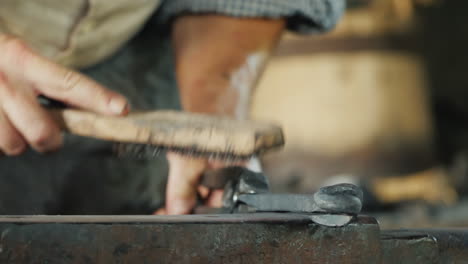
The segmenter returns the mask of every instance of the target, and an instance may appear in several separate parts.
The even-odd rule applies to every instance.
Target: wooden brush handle
[[[122,142],[138,140],[138,134],[141,134],[140,129],[136,127],[122,117],[113,117],[96,114],[91,112],[67,108],[65,104],[59,101],[40,95],[38,98],[39,103],[44,106],[63,131],[73,134],[88,137],[106,140],[111,140],[126,139]]]
[[[197,153],[228,153],[238,156],[246,157],[279,147],[284,144],[284,140],[281,127],[260,122],[234,120],[227,118],[176,111],[160,111],[134,112],[124,117],[99,115],[95,113],[72,109],[53,109],[48,110],[63,130],[77,135],[111,141],[146,144],[155,145],[177,149],[191,150]]]
[[[185,150],[191,153],[206,154],[210,157],[233,157],[246,159],[255,154],[259,154],[284,145],[284,139],[281,127],[260,122],[234,120],[229,118],[176,111],[161,111],[133,112],[126,116],[108,116],[80,110],[67,108],[64,104],[43,96],[39,96],[38,100],[49,112],[63,131],[81,136],[116,142],[154,145],[178,151]]]
[[[85,111],[70,109],[50,109],[48,111],[63,131],[76,135],[106,140],[124,142],[143,142],[148,139],[150,132],[148,128],[135,125],[129,117],[119,117],[107,116]]]

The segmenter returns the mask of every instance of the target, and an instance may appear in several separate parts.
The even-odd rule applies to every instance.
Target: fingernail
[[[109,104],[109,107],[112,112],[119,115],[128,112],[128,104],[126,99],[119,97],[116,97],[112,98]]]

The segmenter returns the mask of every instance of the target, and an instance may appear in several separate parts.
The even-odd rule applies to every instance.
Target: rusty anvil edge
[[[258,223],[284,224],[286,223],[307,224],[311,222],[310,215],[313,214],[290,213],[246,213],[242,214],[209,214],[164,216],[154,215],[59,215],[55,216],[47,215],[33,215],[29,216],[19,215],[4,215],[0,216],[0,223],[23,223],[27,224],[42,223],[52,223],[63,224],[67,223],[88,224],[114,224],[118,223],[127,224],[141,223],[154,224],[221,224]],[[362,216],[360,221],[364,223],[376,224],[376,220],[370,217]]]
[[[441,230],[397,230],[381,231],[375,219],[365,216],[358,216],[347,226],[334,228],[322,226],[311,222],[307,214],[273,213],[257,213],[253,214],[164,216],[0,216],[0,263],[195,263],[465,263],[468,259],[468,231],[459,229]]]

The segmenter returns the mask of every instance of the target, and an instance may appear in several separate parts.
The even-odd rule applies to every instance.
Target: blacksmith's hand
[[[122,115],[128,112],[127,100],[122,96],[107,89],[81,74],[61,66],[36,53],[23,42],[16,38],[0,34],[0,151],[7,155],[19,155],[29,146],[39,152],[46,152],[55,150],[62,145],[62,136],[59,128],[45,110],[38,103],[37,96],[42,95],[75,107],[107,115]]]
[[[176,18],[173,27],[172,37],[175,54],[176,73],[182,107],[185,111],[228,116],[242,119],[248,117],[249,109],[250,95],[259,77],[272,50],[276,45],[285,27],[285,21],[281,19],[237,18],[225,16],[224,15],[187,15]],[[170,169],[166,197],[166,207],[156,213],[165,214],[187,214],[192,212],[197,200],[197,193],[206,198],[207,204],[216,207],[221,205],[222,191],[210,192],[199,187],[200,178],[204,170],[239,164],[225,164],[202,159],[186,158],[173,153],[168,155]]]

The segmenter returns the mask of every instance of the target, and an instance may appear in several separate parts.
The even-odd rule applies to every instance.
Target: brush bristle
[[[150,145],[141,144],[125,143],[115,143],[113,146],[113,150],[115,154],[119,157],[124,158],[132,158],[144,160],[149,159],[156,157],[163,152],[165,149],[161,147]]]
[[[232,164],[238,163],[245,162],[252,158],[255,154],[245,156],[232,153],[222,152],[224,153],[206,152],[192,149],[173,147],[161,146],[146,144],[122,143],[115,143],[113,151],[118,157],[125,158],[130,158],[142,160],[146,160],[154,158],[158,156],[163,153],[172,152],[180,154],[184,156],[198,158],[205,158],[209,160],[217,161],[221,161],[225,163]]]

